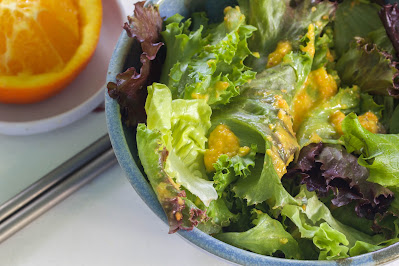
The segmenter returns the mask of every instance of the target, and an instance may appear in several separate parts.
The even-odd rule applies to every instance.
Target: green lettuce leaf
[[[213,179],[215,183],[215,188],[218,193],[219,197],[221,197],[223,192],[231,183],[235,182],[238,178],[238,177],[231,168],[232,164],[230,159],[227,155],[223,154],[218,159],[216,163],[214,164],[215,172]]]
[[[335,208],[331,208],[331,212],[332,214],[337,220],[346,225],[355,228],[355,229],[371,236],[376,233],[372,230],[373,222],[373,220],[370,220],[359,217],[356,213],[355,208],[356,202],[352,202],[348,204],[340,207]]]
[[[305,82],[311,70],[313,62],[313,56],[308,53],[306,53],[302,54],[297,52],[293,52],[293,53],[288,54],[284,57],[283,61],[288,64],[295,70],[296,76],[296,81],[294,84],[294,90],[289,93],[291,97],[291,98],[287,101],[290,105],[293,98],[294,98],[296,94],[303,85]]]
[[[209,234],[214,234],[224,232],[242,232],[248,230],[252,227],[251,225],[252,217],[251,212],[254,206],[248,206],[245,200],[235,197],[234,193],[231,190],[231,185],[226,189],[225,189],[218,199],[211,202],[209,206],[202,209],[206,209],[207,220],[197,225],[199,229]]]
[[[182,185],[192,193],[200,198],[207,207],[211,201],[216,198],[216,192],[213,187],[213,182],[207,180],[205,169],[203,162],[203,156],[207,139],[205,136],[211,124],[210,123],[211,110],[204,100],[187,100],[177,99],[172,101],[170,90],[163,84],[155,83],[147,88],[149,95],[146,104],[146,109],[148,117],[147,127],[151,130],[158,130],[162,132],[166,148],[168,149],[169,155],[165,165],[165,169],[171,177],[175,179],[178,184]]]
[[[332,57],[331,51],[334,47],[332,46],[334,45],[333,38],[333,31],[331,27],[327,26],[323,30],[322,34],[316,36],[315,43],[315,53],[312,66],[312,70],[315,70],[320,68],[329,64],[332,59],[328,57]]]
[[[148,117],[147,126],[140,124],[137,135],[138,150],[139,156],[149,180],[161,203],[168,217],[171,233],[181,228],[191,228],[195,224],[191,221],[193,212],[184,203],[185,189],[200,199],[205,206],[209,206],[211,201],[217,199],[217,194],[212,181],[207,180],[203,163],[203,155],[205,148],[206,139],[205,135],[210,126],[210,120],[211,110],[204,100],[172,100],[171,92],[166,85],[156,83],[148,87],[148,97],[145,106]],[[176,212],[182,213],[184,217],[175,217]],[[187,211],[190,216],[186,217],[182,211]],[[201,213],[200,209],[193,213]],[[158,164],[158,169],[153,167]],[[172,204],[173,208],[168,205]]]
[[[370,95],[366,93],[361,93],[360,96],[360,110],[359,114],[363,114],[367,112],[371,112],[375,114],[379,120],[381,120],[383,116],[384,106],[376,103],[373,97]]]
[[[284,252],[285,258],[291,258],[300,259],[300,250],[298,244],[291,234],[287,232],[279,221],[272,218],[267,214],[257,210],[254,211],[257,217],[252,221],[256,226],[244,232],[232,232],[216,234],[215,238],[237,247],[255,252],[264,255],[272,255],[278,251]]]
[[[335,14],[334,27],[334,34],[335,48],[338,56],[341,57],[348,49],[349,45],[354,39],[354,37],[367,37],[372,32],[380,29],[384,29],[383,25],[378,15],[378,11],[380,10],[380,6],[367,0],[358,1],[356,0],[347,0],[339,4]]]
[[[253,205],[248,206],[246,200],[238,197],[236,197],[235,193],[230,189],[226,189],[223,194],[223,199],[225,200],[226,204],[231,212],[237,215],[237,220],[232,220],[231,224],[227,227],[222,229],[225,232],[243,232],[248,230],[253,227],[251,223],[253,219],[252,212],[255,206]]]
[[[257,150],[257,145],[251,145],[251,149],[249,153],[244,156],[235,155],[231,158],[224,154],[219,157],[217,161],[214,165],[216,171],[213,178],[215,184],[215,188],[220,198],[223,192],[229,185],[235,181],[241,176],[245,178],[251,174],[250,166],[253,167],[255,166],[255,157]]]
[[[351,248],[349,252],[350,256],[355,256],[367,253],[372,252],[391,245],[398,242],[399,240],[398,238],[394,238],[386,241],[383,241],[380,243],[376,245],[368,243],[361,241],[357,241],[355,245]]]
[[[396,134],[399,133],[399,132],[391,131],[391,126],[395,119],[393,115],[394,114],[395,106],[395,100],[392,96],[373,95],[373,99],[377,105],[382,106],[381,119],[379,117],[379,121],[385,130],[386,133]]]
[[[282,209],[281,214],[287,217],[297,226],[302,238],[308,238],[312,239],[315,246],[320,250],[319,259],[336,259],[348,257],[348,251],[355,245],[357,241],[361,241],[375,245],[383,240],[383,236],[375,236],[373,237],[363,233],[349,226],[344,225],[335,219],[328,208],[318,198],[315,192],[309,192],[303,185],[300,192],[296,197],[303,202],[303,206],[289,205],[285,205]]]
[[[241,8],[247,19],[247,23],[259,29],[254,34],[253,38],[249,44],[252,51],[260,52],[260,59],[249,59],[251,65],[254,65],[255,70],[260,71],[258,70],[264,69],[267,63],[267,55],[275,49],[279,40],[280,34],[282,32],[283,24],[282,22],[287,9],[285,1],[262,0],[258,1],[240,0],[239,3]]]
[[[188,31],[191,24],[191,19],[186,20],[183,24],[182,20],[185,18],[180,15],[176,14],[165,21],[166,26],[164,31],[160,32],[167,47],[167,55],[163,67],[160,82],[164,84],[169,84],[171,81],[176,80],[181,77],[182,73],[186,70],[191,59],[198,53],[199,53],[207,41],[202,35],[203,25],[194,31]],[[179,76],[175,77],[169,73],[173,67],[182,72]],[[177,88],[169,86],[172,91],[173,98],[176,98],[178,94]]]
[[[208,217],[211,218],[212,223],[215,224],[219,225],[221,227],[225,227],[229,226],[231,222],[236,222],[238,218],[238,214],[233,214],[229,209],[226,203],[226,199],[224,198],[219,198],[219,199],[212,201],[208,208],[207,207],[207,212],[206,212]]]
[[[399,104],[395,109],[390,120],[390,133],[394,134],[398,134],[399,132]]]
[[[288,40],[296,49],[300,47],[301,37],[306,31],[310,23],[317,24],[317,31],[320,33],[323,27],[330,21],[330,17],[335,9],[335,5],[327,1],[317,3],[311,0],[299,1],[293,4],[288,0],[281,1],[265,0],[240,0],[239,4],[247,18],[248,24],[255,26],[259,30],[254,33],[254,36],[249,43],[250,50],[260,52],[260,59],[255,59],[251,60],[250,64],[255,70],[259,71],[265,68],[268,54],[275,50],[277,43],[281,40]]]
[[[139,124],[137,128],[137,141],[138,153],[143,167],[153,189],[156,194],[159,201],[167,216],[169,225],[169,232],[172,233],[183,227],[183,221],[189,222],[189,217],[184,217],[183,219],[179,219],[173,214],[180,213],[185,208],[184,201],[185,193],[177,187],[174,182],[164,170],[164,166],[168,153],[165,146],[161,144],[162,142],[162,133],[150,130],[143,124]]]
[[[399,89],[399,85],[396,81],[396,77],[399,75],[390,55],[382,51],[374,44],[367,43],[365,39],[360,38],[356,38],[356,42],[352,43],[349,50],[338,60],[336,67],[343,84],[348,86],[357,85],[360,87],[362,92],[366,92],[371,94],[386,95],[397,95]]]
[[[173,98],[196,99],[206,99],[211,106],[215,106],[228,103],[232,97],[236,96],[240,93],[239,87],[255,77],[255,73],[243,64],[243,60],[248,56],[252,54],[247,46],[247,40],[257,28],[245,24],[245,18],[238,8],[233,8],[229,7],[225,9],[225,18],[222,23],[215,25],[208,25],[194,26],[194,30],[190,31],[191,20],[189,19],[183,22],[183,16],[176,15],[166,21],[166,29],[162,34],[168,47],[167,51],[166,60],[162,70],[161,83],[168,85],[172,92]],[[201,23],[206,22],[202,14]],[[208,29],[205,32],[204,27]]]
[[[371,42],[377,45],[377,47],[378,47],[387,52],[393,56],[395,56],[395,52],[396,53],[391,41],[388,36],[386,31],[384,27],[381,27],[376,30],[369,33],[367,37],[368,40],[369,38]]]
[[[369,169],[370,174],[368,181],[374,182],[386,187],[388,186],[399,187],[399,134],[374,134],[363,128],[355,114],[351,113],[342,121],[342,129],[344,133],[342,139],[348,152],[355,152],[361,155],[358,160],[359,164]]]
[[[236,196],[246,200],[249,205],[263,203],[261,202],[266,202],[275,209],[288,204],[298,204],[298,202],[285,190],[277,173],[273,165],[272,159],[267,154],[262,158],[259,156],[255,162],[255,167],[252,171],[251,175],[245,178],[241,178],[233,185],[232,190],[236,195]]]
[[[333,113],[337,111],[340,111],[347,114],[358,109],[360,102],[360,93],[358,88],[355,87],[351,88],[340,89],[337,94],[330,99],[330,100],[318,107],[304,120],[296,133],[296,137],[301,148],[315,141],[311,138],[316,134],[319,136],[321,141],[327,143],[334,143],[342,136],[337,131],[333,124],[330,122],[330,118]],[[317,142],[320,140],[317,137]]]
[[[350,253],[349,251],[350,256],[355,256],[378,250],[379,249],[381,249],[381,247],[377,245],[375,245],[361,241],[357,241],[355,245],[351,248]]]
[[[284,98],[274,97],[282,94],[276,94],[272,91],[265,89],[263,85],[257,85],[258,80],[254,80],[248,89],[231,104],[229,109],[221,111],[215,111],[212,117],[212,124],[215,125],[222,123],[230,127],[233,132],[239,137],[241,145],[250,145],[255,142],[259,148],[259,152],[265,153],[264,158],[256,159],[261,161],[255,164],[255,168],[248,177],[239,179],[234,185],[233,190],[239,197],[247,199],[249,204],[256,204],[271,199],[271,204],[282,205],[290,201],[291,196],[286,192],[281,183],[279,175],[274,168],[273,164],[273,160],[270,156],[271,151],[286,165],[289,163],[298,147],[289,124],[285,124],[290,118],[285,111],[278,107],[277,101]],[[293,80],[296,80],[296,76],[291,66],[286,66],[291,69],[290,73]],[[264,83],[275,87],[275,83]],[[277,78],[277,71],[272,73]],[[263,95],[269,95],[265,99]],[[282,149],[277,149],[277,147],[282,147]]]
[[[343,258],[347,257],[348,248],[344,245],[348,244],[346,237],[343,234],[329,226],[326,222],[321,223],[318,229],[315,233],[313,237],[313,241],[316,247],[317,247],[321,250],[319,256],[319,260],[327,260]]]

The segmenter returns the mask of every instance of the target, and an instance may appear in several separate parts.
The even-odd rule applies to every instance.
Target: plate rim
[[[67,111],[57,115],[50,117],[42,119],[34,120],[27,122],[0,122],[0,133],[7,135],[20,136],[37,134],[51,131],[68,125],[83,118],[91,112],[103,102],[104,102],[104,97],[103,93],[105,85],[102,85],[98,91],[84,102],[77,106]]]

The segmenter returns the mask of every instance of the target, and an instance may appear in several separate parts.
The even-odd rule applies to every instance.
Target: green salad
[[[171,233],[196,227],[218,239],[234,246],[260,254],[290,259],[335,260],[374,251],[399,241],[399,114],[399,83],[396,65],[399,48],[399,33],[395,27],[399,20],[399,8],[395,5],[382,5],[374,1],[363,0],[327,1],[297,0],[239,0],[224,8],[219,20],[202,12],[192,13],[190,19],[177,14],[168,18],[161,18],[157,7],[136,3],[134,14],[124,26],[126,33],[141,45],[140,69],[131,67],[116,77],[116,83],[108,83],[109,95],[120,103],[123,123],[137,133],[137,148],[141,165],[167,216]]]

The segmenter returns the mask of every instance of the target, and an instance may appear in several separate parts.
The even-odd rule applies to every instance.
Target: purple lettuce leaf
[[[109,96],[117,101],[120,106],[120,108],[124,123],[128,126],[133,126],[146,121],[146,115],[144,107],[145,100],[147,96],[147,92],[146,87],[149,74],[150,63],[147,57],[141,54],[141,60],[142,66],[139,74],[134,67],[128,68],[125,72],[121,73],[116,76],[116,83],[110,82],[107,85]]]
[[[358,164],[356,156],[348,153],[340,146],[335,146],[320,144],[312,144],[302,149],[297,162],[288,174],[292,176],[298,174],[302,177],[302,183],[306,184],[308,190],[317,192],[320,197],[327,197],[331,190],[334,196],[330,203],[338,207],[346,205],[355,201],[355,211],[358,216],[373,220],[378,212],[380,214],[387,210],[394,198],[393,192],[386,188],[378,184],[367,181],[369,174],[368,169]]]
[[[399,237],[399,198],[395,198],[389,207],[387,211],[382,214],[377,214],[375,219],[374,219],[372,228],[374,232],[378,233],[382,233],[384,235],[386,239],[390,239],[397,238]],[[393,189],[394,194],[399,193],[399,189]]]
[[[328,195],[328,191],[324,177],[321,175],[321,171],[318,171],[318,167],[314,167],[316,166],[315,157],[319,155],[323,147],[322,142],[318,144],[314,144],[306,146],[302,149],[294,168],[290,168],[288,171],[287,176],[300,175],[302,179],[302,183],[307,184],[307,189],[310,191],[318,191],[319,195],[324,197]]]
[[[387,4],[389,5],[384,5],[379,12],[379,15],[382,22],[385,28],[386,32],[392,43],[394,47],[397,54],[399,54],[399,30],[398,26],[399,20],[399,9],[397,3],[393,4],[395,5]]]
[[[135,4],[134,16],[128,16],[128,22],[125,22],[124,27],[129,37],[137,39],[141,44],[143,52],[147,56],[149,60],[154,60],[160,48],[164,44],[160,41],[161,37],[160,32],[162,31],[162,27],[163,21],[161,17],[157,8],[153,6],[144,7],[144,1]]]
[[[160,68],[162,59],[159,55],[159,50],[164,44],[160,42],[162,26],[163,21],[157,8],[153,6],[144,7],[144,2],[139,2],[135,4],[134,17],[128,17],[128,22],[123,25],[129,37],[134,38],[140,43],[142,53],[140,57],[140,61],[142,65],[139,73],[134,67],[128,68],[125,72],[121,73],[116,76],[116,83],[110,81],[107,85],[109,96],[116,100],[120,106],[123,121],[128,126],[135,126],[139,123],[146,121],[146,114],[144,108],[145,101],[147,96],[147,86],[160,78]]]

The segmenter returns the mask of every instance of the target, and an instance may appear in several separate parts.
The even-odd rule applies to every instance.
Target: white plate
[[[99,42],[96,50],[91,60],[87,66],[74,81],[58,94],[48,99],[38,103],[21,105],[9,104],[0,104],[0,133],[10,135],[29,135],[48,131],[65,126],[81,118],[89,113],[104,101],[104,90],[108,65],[115,45],[122,29],[123,23],[125,20],[125,13],[121,8],[118,1],[103,0],[103,18],[101,32]]]

